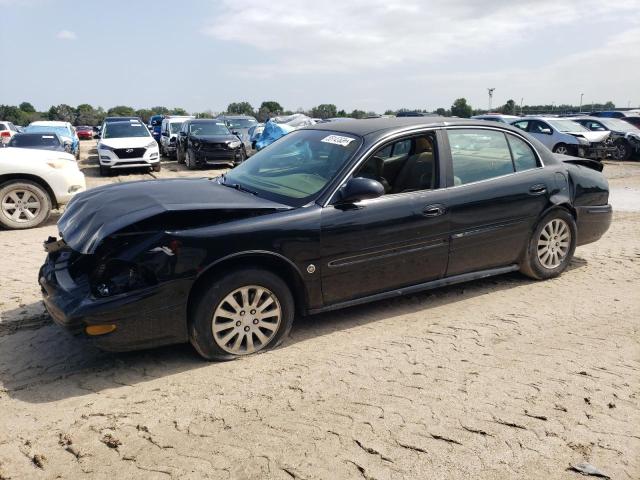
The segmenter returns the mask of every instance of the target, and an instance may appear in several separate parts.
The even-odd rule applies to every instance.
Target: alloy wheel
[[[568,154],[568,150],[566,146],[559,146],[561,147],[557,147],[555,151],[556,153],[566,155]]]
[[[38,216],[42,208],[42,203],[34,193],[29,190],[20,188],[8,191],[2,199],[1,208],[4,215],[11,220],[17,223],[29,222]]]
[[[569,252],[571,244],[571,231],[567,223],[563,219],[555,218],[547,223],[541,231],[537,244],[537,254],[541,265],[548,269],[554,269],[561,265],[567,256]]]
[[[282,308],[276,295],[267,288],[255,285],[251,285],[238,288],[230,293],[220,302],[215,310],[212,321],[212,331],[216,344],[226,352],[236,355],[247,355],[261,350],[271,341],[278,331],[282,318]]]

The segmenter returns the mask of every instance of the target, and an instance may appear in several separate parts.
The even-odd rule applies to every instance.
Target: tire
[[[567,155],[571,155],[571,151],[567,145],[563,143],[558,143],[560,144],[555,145],[552,151],[555,153],[563,154]]]
[[[158,163],[152,166],[151,169],[152,171],[156,172],[160,172],[161,170],[161,164],[159,160]]]
[[[101,165],[99,167],[101,176],[110,176],[111,174],[111,168],[107,166]]]
[[[182,156],[179,148],[176,148],[176,157],[177,163],[182,164],[186,163],[185,162],[185,159],[183,155]]]
[[[534,279],[543,280],[556,277],[564,271],[572,259],[576,247],[577,229],[574,218],[568,211],[559,208],[553,210],[544,216],[538,223],[531,237],[520,265],[520,271],[525,275]],[[543,242],[551,242],[547,246]],[[555,246],[551,243],[555,239]]]
[[[628,161],[631,156],[631,149],[629,144],[625,141],[618,141],[616,144],[617,149],[618,149],[615,155],[615,159],[621,161]]]
[[[185,159],[185,163],[188,169],[192,170],[196,168],[196,166],[195,162],[193,158],[193,153],[189,150],[186,151]]]
[[[41,185],[29,180],[11,180],[0,185],[0,225],[10,229],[24,229],[36,227],[46,221],[50,214],[52,206],[52,200],[47,191]]]
[[[240,157],[238,160],[234,161],[234,165],[238,165],[245,161],[247,158],[246,150],[243,146],[240,153]]]
[[[189,327],[190,341],[201,356],[208,360],[231,360],[239,357],[277,347],[289,333],[293,323],[295,307],[291,291],[280,277],[266,270],[248,268],[235,271],[214,280],[194,297]],[[250,318],[259,313],[261,306],[267,314],[261,318]],[[247,305],[243,298],[243,288],[246,292]],[[258,289],[262,289],[262,293],[257,297]],[[258,308],[252,309],[253,301]],[[231,296],[236,305],[230,303]],[[219,330],[214,334],[214,327]]]

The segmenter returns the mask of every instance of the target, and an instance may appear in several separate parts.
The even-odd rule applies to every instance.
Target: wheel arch
[[[56,197],[53,191],[49,185],[45,180],[38,176],[33,174],[17,173],[13,173],[9,174],[4,174],[0,175],[0,185],[7,181],[14,180],[20,181],[21,180],[26,180],[31,181],[37,184],[43,188],[49,196],[51,202],[52,208],[59,209],[59,205]]]
[[[197,277],[190,290],[187,303],[187,322],[191,322],[194,300],[206,285],[228,272],[243,268],[261,268],[279,276],[291,290],[294,300],[296,313],[304,314],[308,304],[308,293],[301,272],[293,262],[282,255],[267,251],[248,251],[229,255],[218,260],[207,266]]]

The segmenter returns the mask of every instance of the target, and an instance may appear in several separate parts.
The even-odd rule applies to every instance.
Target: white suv
[[[145,125],[137,120],[128,120],[124,121],[110,122],[104,124],[97,147],[99,158],[101,175],[108,175],[114,169],[142,167],[149,167],[155,171],[161,171],[161,166],[158,145]]]
[[[175,158],[176,154],[177,136],[184,121],[194,118],[193,116],[171,116],[163,119],[161,127],[160,146],[160,150],[162,154],[170,158]]]

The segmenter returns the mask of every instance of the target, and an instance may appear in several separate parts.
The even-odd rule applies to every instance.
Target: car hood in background
[[[152,136],[147,136],[143,137],[131,137],[119,138],[101,139],[98,143],[112,148],[120,149],[118,148],[140,148],[145,147],[150,144],[154,140]]]
[[[214,179],[199,178],[201,179],[174,179],[132,182],[102,186],[76,195],[68,205],[58,224],[59,231],[66,244],[76,251],[86,254],[93,253],[100,243],[110,235],[144,220],[169,212],[184,212],[185,216],[190,211],[248,211],[264,210],[268,211],[285,210],[291,207],[267,200],[220,184]],[[170,230],[172,226],[160,224],[159,230]]]
[[[563,132],[571,135],[584,138],[590,142],[595,143],[603,142],[605,140],[610,136],[610,131],[588,131],[586,132]]]
[[[224,143],[229,142],[238,141],[238,137],[234,135],[201,135],[197,136],[192,136],[190,140],[203,143]]]
[[[0,163],[5,159],[10,159],[28,162],[29,161],[43,161],[61,159],[75,161],[75,156],[64,151],[29,148],[7,147],[5,148],[0,148]]]

